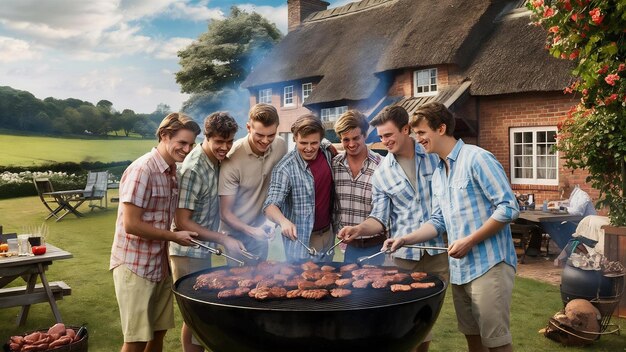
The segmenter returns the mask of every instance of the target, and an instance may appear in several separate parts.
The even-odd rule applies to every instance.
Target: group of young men
[[[280,227],[286,260],[290,261],[311,260],[310,248],[321,254],[329,251],[337,238],[346,243],[345,262],[354,262],[360,257],[386,250],[392,253],[394,264],[403,269],[432,273],[451,283],[460,331],[465,334],[470,351],[511,351],[509,313],[516,259],[508,223],[518,217],[517,203],[502,167],[489,152],[454,138],[454,117],[443,104],[431,103],[419,107],[411,119],[401,106],[388,107],[369,123],[362,113],[350,109],[335,122],[334,129],[345,151],[340,153],[324,138],[325,128],[315,115],[302,115],[291,127],[296,149],[287,153],[286,141],[276,136],[279,121],[276,109],[268,104],[257,104],[250,110],[246,136],[234,142],[238,125],[228,113],[216,112],[204,119],[204,142],[194,147],[200,128],[191,118],[179,113],[168,114],[157,130],[158,146],[128,166],[120,182],[120,204],[110,265],[113,275],[124,335],[123,351],[161,351],[165,331],[174,326],[171,284],[180,277],[211,266],[210,252],[194,244],[195,239],[211,246],[220,245],[232,256],[253,264],[241,251],[249,251],[265,261],[275,225]],[[389,153],[384,158],[368,149],[365,142],[370,125],[375,129]],[[180,335],[184,351],[203,351],[184,324]],[[444,247],[444,232],[448,240],[448,255],[442,250],[403,248],[406,244],[422,243],[429,246]],[[427,351],[431,338],[430,334],[416,350]],[[331,254],[312,259],[331,261]],[[376,264],[382,264],[384,256],[378,256]],[[177,174],[176,164],[183,162]]]

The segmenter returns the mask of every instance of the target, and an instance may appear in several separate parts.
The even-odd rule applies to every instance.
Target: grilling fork
[[[335,247],[344,242],[344,239],[341,239],[340,241],[334,244],[331,248],[321,254],[320,258],[322,258],[327,255],[331,255],[332,252]]]
[[[244,262],[235,258],[232,257],[226,254],[219,249],[213,248],[204,244],[204,243],[198,241],[194,239],[189,240],[196,245],[206,249],[213,254],[218,255],[224,256],[224,257],[236,262],[241,266],[243,266]]]
[[[316,249],[312,247],[307,246],[306,244],[302,242],[299,238],[296,237],[296,239],[301,245],[305,247],[309,254],[309,255],[314,256],[315,256],[318,254]]]

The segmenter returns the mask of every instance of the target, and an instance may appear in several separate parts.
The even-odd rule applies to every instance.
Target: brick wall
[[[544,126],[555,126],[566,117],[568,110],[578,102],[570,95],[565,95],[561,92],[543,93],[534,93],[512,94],[505,95],[475,98],[477,100],[479,115],[479,129],[478,144],[493,153],[503,166],[510,179],[510,143],[509,138],[510,128],[515,127]],[[534,193],[536,198],[536,204],[540,204],[545,199],[551,200],[560,198],[559,186],[529,185],[513,185],[513,190],[522,193]],[[565,169],[561,159],[559,169],[559,177],[567,179],[572,187],[577,183],[596,201],[599,192],[585,184],[586,171]]]
[[[409,97],[413,96],[413,73],[420,68],[411,68],[402,70],[397,73],[391,86],[388,91],[388,96],[400,96]],[[439,65],[441,66],[435,66],[437,69],[437,73],[438,87],[441,88],[446,86],[449,84],[455,84],[456,80],[455,77],[449,77],[449,70],[448,66]],[[454,83],[450,81],[450,78],[454,79]]]

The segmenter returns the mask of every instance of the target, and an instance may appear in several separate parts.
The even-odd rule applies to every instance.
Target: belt
[[[317,230],[313,230],[311,233],[311,236],[317,235],[320,236],[324,234],[325,233],[330,230],[330,225],[327,225],[321,229]]]
[[[358,248],[365,248],[382,245],[387,238],[386,236],[381,234],[381,235],[376,236],[367,238],[356,238],[347,245],[352,246]]]

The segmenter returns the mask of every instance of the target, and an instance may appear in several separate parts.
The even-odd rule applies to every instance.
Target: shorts
[[[512,337],[510,333],[510,309],[515,273],[514,268],[504,262],[500,262],[481,276],[468,283],[460,285],[452,285],[453,300],[457,317],[459,331],[466,335],[480,335],[483,345],[488,348],[493,348],[502,346],[512,343]]]
[[[153,282],[141,277],[134,273],[123,264],[113,269],[113,278],[120,314],[122,329],[124,337],[124,342],[147,342],[153,339],[155,331],[162,331],[174,328],[173,294],[171,289],[172,285],[172,279],[170,275],[159,282]]]
[[[196,258],[184,256],[170,255],[170,263],[172,272],[172,276],[174,283],[181,277],[191,273],[211,268],[211,257],[203,258]]]

